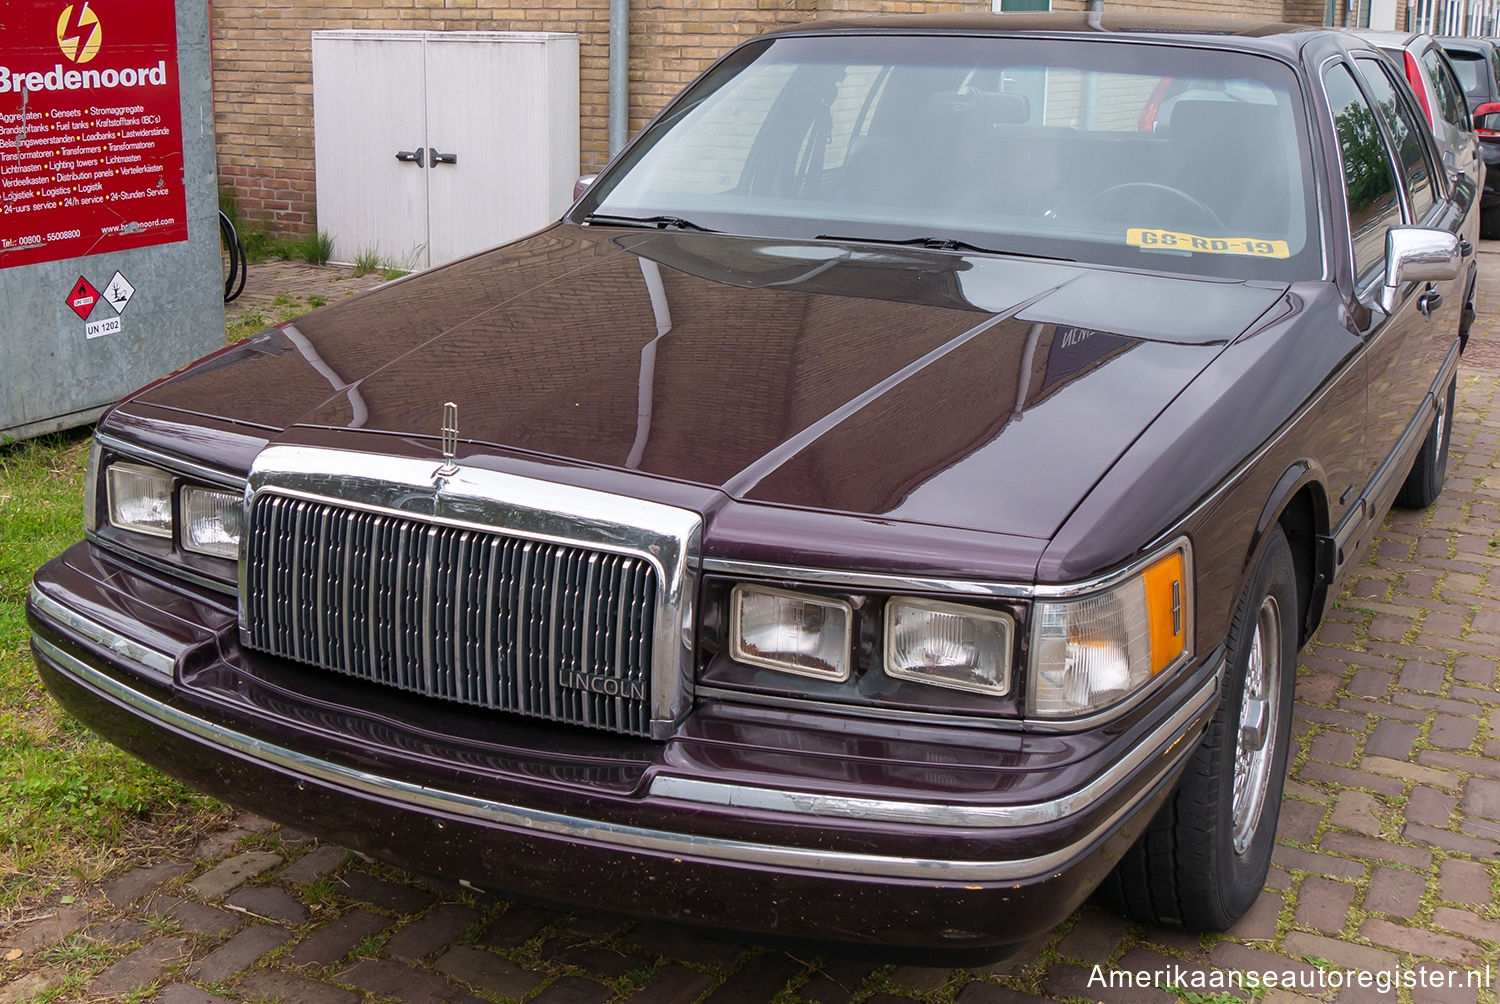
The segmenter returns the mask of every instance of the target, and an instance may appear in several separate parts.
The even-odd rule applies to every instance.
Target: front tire
[[[1270,534],[1230,625],[1228,662],[1220,704],[1175,791],[1101,887],[1101,899],[1131,919],[1150,924],[1175,923],[1193,931],[1224,931],[1245,914],[1261,892],[1269,867],[1285,777],[1290,738],[1297,651],[1297,582],[1291,551],[1284,532],[1277,526]]]
[[[1456,375],[1448,386],[1446,393],[1438,398],[1438,412],[1408,475],[1396,499],[1396,504],[1402,508],[1419,509],[1429,507],[1440,495],[1444,485],[1451,433],[1451,420],[1456,394]]]

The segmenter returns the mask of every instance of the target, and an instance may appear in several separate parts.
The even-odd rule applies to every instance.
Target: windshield
[[[738,50],[701,80],[585,198],[580,212],[775,237],[953,241],[999,251],[1202,274],[1252,278],[1298,278],[1321,271],[1300,98],[1292,70],[1277,61],[1247,54],[1108,40],[1071,41],[951,36],[844,35],[774,39]]]

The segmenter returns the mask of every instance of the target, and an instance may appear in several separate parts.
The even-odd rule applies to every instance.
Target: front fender
[[[1298,647],[1314,632],[1321,618],[1336,567],[1335,552],[1332,547],[1326,474],[1316,460],[1304,457],[1289,465],[1270,492],[1258,518],[1242,566],[1242,590],[1249,578],[1264,546],[1266,537],[1274,526],[1282,525],[1290,544],[1297,573],[1301,631]]]

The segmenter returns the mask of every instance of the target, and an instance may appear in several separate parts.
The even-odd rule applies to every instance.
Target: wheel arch
[[[1248,578],[1265,544],[1266,535],[1277,525],[1283,530],[1291,549],[1297,580],[1298,612],[1298,647],[1302,647],[1321,621],[1333,571],[1328,498],[1321,468],[1314,461],[1303,459],[1293,464],[1283,473],[1261,511],[1245,559],[1243,576]]]

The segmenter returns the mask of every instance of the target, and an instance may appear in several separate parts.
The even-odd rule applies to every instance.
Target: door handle
[[[430,148],[430,158],[431,164],[435,167],[440,164],[446,164],[457,165],[459,156],[455,153],[441,153],[434,148]]]
[[[395,156],[398,161],[415,163],[420,168],[425,166],[426,151],[421,148],[411,151],[397,151]]]
[[[1423,313],[1424,317],[1430,318],[1432,312],[1440,307],[1443,298],[1441,293],[1434,284],[1428,284],[1418,301],[1418,309]]]

